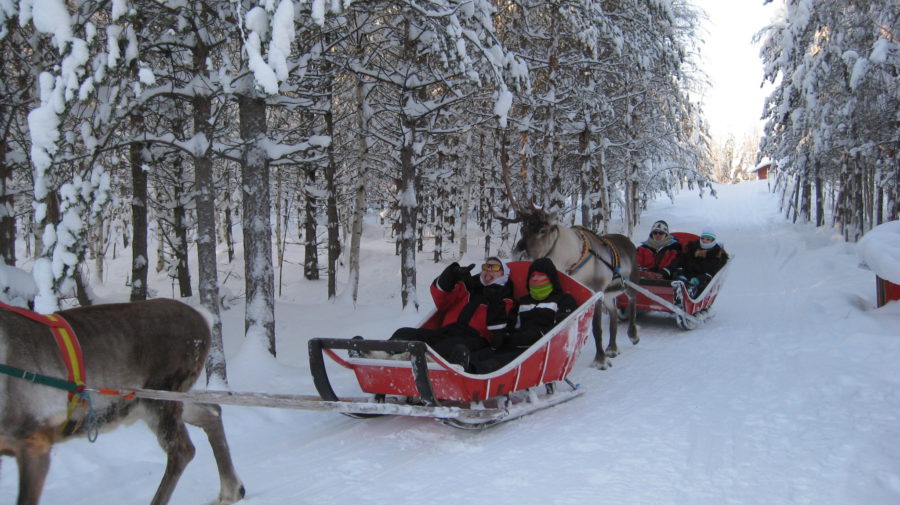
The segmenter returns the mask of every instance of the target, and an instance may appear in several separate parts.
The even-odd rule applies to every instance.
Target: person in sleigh
[[[514,319],[514,302],[513,285],[509,278],[510,269],[505,262],[496,257],[488,257],[477,276],[470,273],[475,263],[464,267],[455,262],[449,265],[433,282],[430,290],[441,319],[440,329],[410,327],[398,328],[389,340],[414,341],[424,342],[450,362],[465,367],[469,361],[471,353],[490,346],[494,333],[506,329]],[[369,351],[365,357],[387,359],[409,359],[407,353],[392,355],[383,351]]]
[[[702,292],[719,270],[724,266],[728,259],[728,255],[722,246],[717,241],[717,235],[713,228],[707,227],[702,230],[698,240],[689,242],[677,263],[678,270],[677,279],[681,280],[689,285],[689,294],[693,297]]]
[[[528,270],[528,294],[517,300],[516,321],[507,331],[494,333],[490,346],[476,351],[471,356],[469,363],[463,366],[467,372],[481,374],[492,372],[502,367],[512,361],[540,339],[555,326],[575,310],[578,304],[574,298],[562,288],[556,267],[550,259],[545,257],[534,261]]]
[[[682,251],[682,246],[676,238],[669,234],[669,228],[666,221],[660,220],[653,223],[647,240],[641,243],[637,250],[637,261],[642,279],[655,280],[665,280],[672,279],[672,266]]]

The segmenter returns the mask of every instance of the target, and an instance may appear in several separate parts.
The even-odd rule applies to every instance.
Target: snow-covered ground
[[[716,316],[697,331],[683,332],[668,317],[648,314],[639,319],[641,342],[636,346],[621,338],[621,352],[608,372],[587,367],[594,350],[584,352],[571,377],[586,391],[581,398],[483,432],[458,431],[424,418],[352,419],[333,413],[225,406],[225,423],[237,469],[248,491],[244,504],[410,504],[624,504],[655,505],[788,504],[895,505],[900,498],[900,302],[875,310],[874,274],[859,268],[855,245],[843,243],[833,232],[787,222],[778,215],[776,200],[763,181],[717,187],[719,199],[688,192],[652,203],[635,238],[642,241],[651,222],[665,218],[673,231],[693,231],[711,224],[735,260],[714,308]],[[415,324],[430,307],[427,285],[442,268],[421,257],[419,273],[421,312],[400,311],[398,262],[381,228],[373,220],[367,227],[359,305],[323,302],[325,283],[302,280],[294,252],[276,309],[279,359],[272,360],[242,340],[242,305],[224,313],[230,386],[233,390],[314,394],[306,354],[306,340],[315,336],[385,338],[398,326]],[[147,504],[165,467],[163,454],[147,429],[136,424],[101,436],[94,445],[82,439],[56,446],[43,500],[44,504]],[[190,429],[198,452],[176,489],[172,504],[210,503],[219,489],[214,461],[201,431]],[[129,253],[110,265],[108,277],[96,293],[108,300],[124,300]],[[18,477],[14,462],[6,457],[0,477],[0,504],[13,502]],[[239,296],[241,265],[222,265],[221,277]],[[336,369],[331,376],[339,393],[355,394],[353,377]],[[155,285],[160,295],[171,295],[171,285],[164,278]],[[463,261],[480,262],[481,242]]]

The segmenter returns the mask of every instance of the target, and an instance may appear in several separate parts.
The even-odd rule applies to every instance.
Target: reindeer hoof
[[[215,503],[217,505],[229,505],[237,502],[244,498],[246,493],[245,487],[242,483],[238,483],[239,487],[228,490],[221,490],[220,495]]]
[[[600,358],[593,361],[590,366],[593,368],[601,370],[606,370],[613,365],[608,359],[604,358]]]
[[[609,358],[614,358],[618,356],[619,354],[617,348],[607,348],[605,352],[606,356]]]
[[[639,343],[640,339],[638,336],[633,336],[635,337],[629,337],[632,343],[633,344],[635,345]]]

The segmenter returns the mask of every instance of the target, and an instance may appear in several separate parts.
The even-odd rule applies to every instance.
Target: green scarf
[[[549,278],[545,281],[540,283],[529,283],[529,292],[532,297],[536,300],[542,300],[546,298],[551,294],[553,290],[553,286]]]

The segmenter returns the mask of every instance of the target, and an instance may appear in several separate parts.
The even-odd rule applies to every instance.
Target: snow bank
[[[873,271],[880,277],[893,283],[900,284],[900,220],[895,220],[875,227],[860,240],[857,251],[862,264]]]

